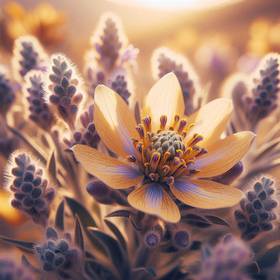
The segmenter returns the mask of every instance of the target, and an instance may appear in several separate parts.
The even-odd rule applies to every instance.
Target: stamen
[[[185,166],[186,162],[182,159],[178,158],[174,158],[174,160],[171,167],[170,172],[172,174],[174,174],[180,167]]]
[[[168,165],[164,165],[161,169],[161,174],[162,176],[166,176],[170,171],[170,167]]]
[[[180,119],[179,115],[175,115],[174,118],[173,124],[171,128],[169,129],[173,130],[176,126]]]
[[[181,149],[177,149],[176,152],[176,156],[180,158],[182,158],[182,157],[184,153]]]
[[[182,133],[184,129],[187,124],[187,121],[183,119],[181,120],[180,121],[178,129],[178,133],[181,134]]]
[[[151,130],[151,118],[152,117],[148,116],[144,118],[143,121],[143,122],[146,132],[150,132]]]
[[[165,164],[168,159],[170,158],[171,154],[169,152],[165,152],[163,155],[162,160],[161,159],[160,164],[161,166]]]
[[[136,147],[137,151],[140,153],[142,153],[143,149],[142,148],[142,143],[138,143]]]
[[[127,159],[128,159],[128,161],[132,162],[136,162],[136,157],[133,155],[129,155]]]
[[[134,145],[137,152],[135,155],[129,155],[127,159],[131,162],[137,162],[139,168],[145,175],[147,180],[155,182],[160,182],[170,184],[174,184],[174,178],[180,176],[190,176],[198,172],[193,164],[196,158],[208,152],[203,148],[195,145],[204,139],[200,134],[194,134],[186,143],[184,139],[194,125],[194,123],[188,124],[187,120],[181,119],[177,114],[174,118],[172,125],[167,130],[167,116],[163,114],[160,118],[160,126],[158,132],[152,131],[151,117],[148,116],[143,119],[141,124],[137,125],[136,129],[140,137],[138,140],[132,139]]]
[[[188,143],[188,146],[193,146],[197,144],[199,142],[203,140],[203,137],[202,136],[198,134],[194,134],[192,138]]]
[[[136,126],[136,129],[141,139],[145,138],[144,137],[144,128],[142,124],[140,124]]]
[[[172,175],[175,177],[183,176],[187,176],[190,175],[189,169],[188,169],[186,165],[182,165],[181,167],[176,170],[176,172]]]
[[[153,172],[157,171],[156,170],[161,157],[161,154],[157,152],[154,152],[156,153],[152,153],[154,154],[152,155],[150,163],[152,173]]]
[[[167,117],[168,116],[164,115],[160,117],[160,129],[163,130],[164,130],[167,122]]]
[[[197,157],[201,156],[207,153],[207,150],[203,148],[199,149],[201,150],[196,154],[196,158]]]

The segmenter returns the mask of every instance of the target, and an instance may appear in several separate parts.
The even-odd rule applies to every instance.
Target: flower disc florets
[[[186,137],[193,124],[188,124],[186,120],[178,118],[180,116],[175,116],[172,126],[166,127],[167,120],[167,116],[161,116],[160,121],[160,128],[155,132],[152,131],[151,122],[151,117],[146,117],[136,128],[140,137],[139,141],[134,139],[135,147],[138,153],[137,159],[131,156],[132,161],[136,161],[145,175],[147,181],[160,182],[170,184],[174,181],[174,178],[183,175],[190,175],[196,172],[190,165],[199,156],[206,153],[206,150],[196,145],[204,138],[197,134],[193,135],[190,139],[186,141]]]
[[[174,131],[162,131],[160,132],[155,134],[151,134],[153,135],[151,139],[151,148],[155,150],[162,155],[166,152],[170,152],[170,157],[174,158],[177,150],[185,151],[185,146],[182,140],[182,136],[178,134]]]

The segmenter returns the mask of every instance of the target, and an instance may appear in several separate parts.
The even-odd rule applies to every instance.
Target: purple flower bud
[[[17,152],[11,156],[10,163],[8,167],[9,186],[14,195],[12,202],[12,206],[22,211],[31,217],[35,223],[38,223],[44,225],[46,224],[49,216],[50,208],[50,203],[53,201],[54,197],[55,190],[48,186],[48,181],[43,174],[42,170],[34,160],[27,154],[23,152]]]
[[[101,20],[99,25],[100,25],[99,29],[96,32],[92,39],[92,45],[95,46],[95,49],[99,57],[98,58],[99,63],[103,66],[106,71],[108,71],[112,69],[117,61],[120,55],[120,51],[123,45],[121,38],[122,36],[123,38],[122,29],[118,19],[116,16],[110,15],[105,15]]]
[[[32,36],[23,36],[18,38],[15,42],[13,61],[13,65],[15,73],[19,81],[31,70],[46,70],[46,64],[47,56],[38,40]]]
[[[97,179],[93,179],[95,180],[90,181],[86,187],[87,190],[90,195],[99,202],[103,204],[112,204],[114,201],[114,197],[112,196],[112,192],[113,192],[108,186],[99,180]]]
[[[149,248],[153,248],[158,247],[161,241],[162,237],[162,232],[157,228],[150,230],[145,233],[144,238],[144,244]]]
[[[76,126],[76,128],[80,126],[79,130],[74,132],[72,137],[73,138],[69,140],[64,138],[64,142],[70,147],[77,144],[82,144],[87,145],[96,149],[100,141],[100,138],[95,128],[93,117],[93,105],[91,105],[86,111],[82,113],[80,117],[80,121]]]
[[[69,240],[69,235],[65,234],[64,238],[60,238],[58,233],[53,227],[48,227],[46,230],[46,241],[38,245],[36,245],[34,249],[38,259],[40,261],[41,265],[43,271],[55,273],[60,279],[73,279],[72,276],[82,271],[82,263],[83,263],[81,250],[73,245],[71,240]]]
[[[26,80],[26,85],[24,90],[26,95],[27,103],[28,101],[29,118],[33,121],[44,130],[49,131],[52,126],[54,122],[54,116],[50,110],[48,105],[45,100],[45,94],[43,76],[42,72],[38,71],[31,71],[26,77],[25,82]]]
[[[269,231],[273,229],[273,222],[277,217],[274,211],[278,204],[273,195],[275,191],[274,186],[274,182],[268,178],[264,177],[259,181],[254,184],[253,190],[247,192],[247,197],[240,202],[241,209],[235,211],[235,218],[237,223],[243,239],[250,240],[256,237],[260,233],[264,231]]]
[[[116,92],[128,103],[128,100],[131,94],[128,89],[127,80],[126,82],[126,77],[123,75],[117,75],[112,81],[110,87],[111,88]]]
[[[277,108],[278,104],[279,84],[280,83],[279,56],[278,54],[270,54],[262,59],[259,67],[255,73],[253,79],[251,96],[249,97],[250,101],[249,106],[250,110],[248,111],[247,116],[254,126],[262,119],[269,115],[273,111]]]
[[[172,242],[175,247],[179,249],[187,249],[190,244],[190,236],[187,230],[179,229],[172,232]]]
[[[56,54],[51,57],[51,63],[49,69],[47,73],[48,77],[48,81],[46,87],[46,92],[50,103],[55,109],[57,114],[68,124],[71,129],[73,129],[78,112],[84,95],[83,86],[83,82],[72,63],[64,55]]]

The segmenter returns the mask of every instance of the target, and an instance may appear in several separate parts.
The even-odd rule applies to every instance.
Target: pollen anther
[[[148,181],[165,183],[166,185],[173,184],[175,178],[183,175],[190,176],[198,171],[193,169],[193,163],[195,162],[196,158],[206,153],[207,151],[197,145],[203,138],[200,134],[194,134],[187,142],[185,139],[193,125],[191,122],[189,125],[185,119],[181,119],[176,115],[174,118],[172,126],[168,128],[166,127],[167,121],[167,116],[164,115],[160,117],[160,128],[156,132],[152,130],[152,120],[150,116],[145,117],[142,121],[136,128],[139,135],[139,140],[133,140],[135,148],[138,152],[136,156],[130,156],[129,160],[133,162],[137,161],[140,167],[143,171]]]

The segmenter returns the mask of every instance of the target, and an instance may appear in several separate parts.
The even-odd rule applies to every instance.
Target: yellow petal
[[[167,116],[167,126],[172,124],[175,115],[183,116],[184,112],[184,101],[182,92],[181,87],[177,78],[174,73],[169,73],[164,76],[152,87],[147,96],[144,103],[144,108],[142,113],[142,117],[151,116],[152,120],[152,130],[158,130],[160,123],[160,118],[163,114]]]
[[[134,147],[131,138],[137,138],[136,125],[134,117],[129,108],[125,102],[119,95],[109,88],[103,85],[100,85],[96,87],[94,101],[95,99],[95,108],[94,115],[95,123],[97,131],[105,145],[111,150],[117,154],[124,157],[130,154],[134,154]]]
[[[128,195],[128,201],[131,205],[133,207],[141,211],[149,214],[156,215],[168,222],[175,223],[180,220],[180,213],[178,208],[176,204],[163,188],[160,184],[154,183],[150,183],[152,184],[147,184],[139,187],[133,191]]]
[[[193,134],[197,133],[203,136],[203,140],[199,144],[200,146],[207,147],[212,143],[218,140],[222,133],[224,131],[229,120],[233,109],[232,101],[229,99],[223,98],[219,98],[210,102],[202,107],[198,112],[196,117],[194,121],[194,126],[189,133],[189,136],[185,137],[187,142]]]
[[[208,152],[203,156],[194,161],[193,167],[200,171],[197,175],[197,177],[204,178],[217,176],[223,174],[240,161],[243,157],[248,151],[250,147],[255,136],[255,134],[248,131],[244,131],[229,136],[224,139],[218,141],[207,148]]]
[[[110,157],[95,149],[85,145],[77,144],[72,149],[76,158],[81,164],[86,171],[90,174],[96,177],[112,188],[117,189],[124,189],[138,184],[142,181],[143,177],[142,173],[137,170],[137,168],[127,163],[121,161],[115,158]]]
[[[207,180],[190,180],[186,177],[183,177],[174,181],[174,186],[170,186],[172,192],[177,199],[184,203],[193,207],[207,209],[213,209],[229,207],[233,206],[240,202],[244,194],[238,189],[231,186],[224,185],[213,181]]]

